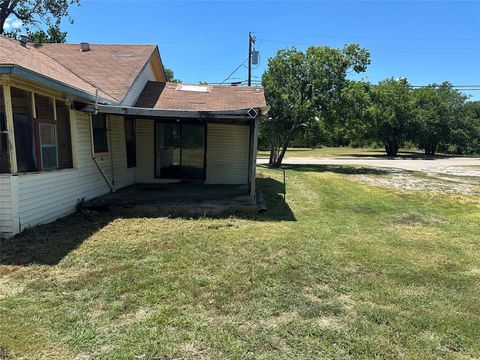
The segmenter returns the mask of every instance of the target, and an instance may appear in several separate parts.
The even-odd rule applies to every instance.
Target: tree
[[[61,21],[66,17],[71,24],[73,21],[69,15],[69,5],[78,5],[80,0],[0,0],[0,35],[11,35],[15,36],[18,32],[7,33],[5,27],[7,18],[12,17],[20,20],[27,33],[36,34],[31,30],[31,26],[42,26],[46,27],[46,34],[50,36],[54,34],[60,35],[61,33],[55,33],[60,29]],[[53,33],[49,34],[50,29]]]
[[[348,80],[340,94],[340,100],[339,119],[334,123],[327,123],[328,127],[328,131],[331,136],[332,145],[338,146],[339,145],[345,146],[350,145],[365,145],[368,132],[368,125],[370,122],[370,114],[368,110],[371,105],[371,84],[367,82]]]
[[[36,32],[27,31],[27,35],[32,43],[65,43],[66,41],[67,32],[61,31],[59,27],[55,26],[49,28],[46,32],[42,30],[34,31]]]
[[[388,156],[396,156],[399,149],[405,140],[411,138],[414,120],[412,94],[411,88],[407,80],[403,78],[399,79],[390,78],[382,81],[378,85],[373,87],[371,91],[372,99],[372,104],[369,111],[372,120],[368,132],[373,140],[380,141],[384,146]]]
[[[347,71],[364,72],[370,61],[368,51],[355,44],[350,44],[341,49],[326,47],[310,47],[304,52],[294,48],[279,50],[275,57],[269,59],[267,71],[263,74],[262,81],[265,91],[267,102],[271,107],[270,118],[262,129],[267,130],[270,141],[270,164],[276,167],[280,166],[286,151],[292,140],[301,131],[317,125],[322,121],[328,121],[337,117],[340,104],[339,94],[346,83]]]
[[[471,101],[465,103],[462,108],[459,115],[454,118],[449,142],[445,145],[445,150],[452,153],[471,155],[480,155],[480,101]]]
[[[164,70],[166,77],[166,81],[169,82],[178,83],[182,82],[180,80],[175,78],[173,70],[170,69],[165,67]]]
[[[455,119],[461,116],[461,110],[466,99],[465,95],[453,89],[451,83],[445,82],[440,85],[433,84],[426,87],[417,89],[413,92],[415,104],[415,121],[416,125],[415,138],[418,147],[424,149],[426,155],[434,155],[440,143],[445,143],[449,140]]]

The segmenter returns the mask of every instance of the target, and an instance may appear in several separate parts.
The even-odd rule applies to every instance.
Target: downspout
[[[98,162],[96,158],[94,147],[93,132],[93,120],[91,116],[92,115],[89,115],[90,121],[89,120],[90,130],[91,150],[91,156],[98,169],[111,191],[112,192],[115,190]]]

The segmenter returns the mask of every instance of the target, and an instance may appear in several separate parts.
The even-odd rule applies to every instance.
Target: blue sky
[[[68,42],[87,41],[93,43],[146,43],[158,44],[164,64],[174,70],[176,77],[185,82],[221,82],[247,58],[248,32],[253,31],[257,38],[256,47],[261,57],[261,63],[253,72],[254,80],[259,80],[266,66],[267,59],[275,54],[278,49],[294,45],[302,49],[312,45],[324,45],[340,47],[347,43],[354,42],[370,49],[372,62],[367,72],[361,76],[373,82],[389,77],[407,77],[414,86],[447,80],[458,85],[480,85],[480,2],[388,1],[327,2],[323,1],[306,2],[294,1],[215,1],[211,2],[195,1],[104,1],[82,0],[81,7],[72,9],[71,14],[75,21],[74,25],[68,25]],[[247,69],[242,67],[233,77],[232,81],[247,79]],[[480,91],[471,91],[475,99],[480,99]]]

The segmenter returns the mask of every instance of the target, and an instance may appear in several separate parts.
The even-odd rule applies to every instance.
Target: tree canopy
[[[269,59],[267,69],[262,78],[262,83],[265,89],[265,94],[271,109],[269,114],[271,118],[267,125],[262,126],[263,130],[269,133],[271,155],[270,162],[273,166],[279,166],[292,139],[303,129],[307,129],[322,121],[333,121],[337,116],[340,104],[339,95],[347,83],[347,75],[348,71],[359,72],[365,71],[370,61],[369,52],[355,44],[350,44],[341,49],[326,47],[310,47],[304,52],[294,48],[277,51],[277,55]]]
[[[9,30],[5,28],[7,18],[11,17],[20,20],[24,29],[31,38],[38,42],[65,42],[66,33],[60,30],[61,21],[65,19],[73,24],[73,20],[69,15],[69,7],[72,5],[79,5],[80,0],[0,0],[0,35],[5,35],[15,37],[18,35],[18,29]]]
[[[405,78],[397,79],[392,78],[381,81],[378,85],[373,87],[371,92],[372,100],[372,104],[369,108],[372,120],[369,130],[370,136],[384,145],[387,155],[392,156],[396,156],[398,151],[406,139],[410,137],[414,130],[413,104],[409,82]]]
[[[182,82],[180,80],[175,78],[173,70],[170,69],[165,67],[164,70],[166,77],[166,81],[176,83]]]

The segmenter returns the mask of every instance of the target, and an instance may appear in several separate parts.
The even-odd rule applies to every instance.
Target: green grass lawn
[[[0,244],[0,358],[93,359],[305,359],[334,358],[470,359],[480,357],[480,201],[478,197],[454,196],[421,192],[401,192],[362,184],[348,179],[357,170],[322,166],[289,167],[287,205],[280,197],[280,173],[262,168],[258,186],[262,188],[270,208],[267,213],[214,219],[157,218],[150,212],[137,217],[130,212],[99,213],[92,222],[77,214],[51,224],[30,230],[18,237]]]
[[[366,148],[338,147],[323,147],[314,149],[308,148],[288,148],[285,156],[288,157],[350,157],[357,157],[372,156],[379,157],[386,156],[385,150],[381,148],[378,149]],[[419,150],[411,150],[403,149],[398,152],[398,157],[409,157],[413,158],[420,157],[425,157],[424,153]],[[270,153],[269,151],[261,150],[257,153],[259,158],[268,158]],[[459,155],[455,155],[437,154],[441,157],[450,156],[461,156]]]

